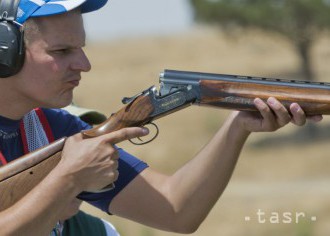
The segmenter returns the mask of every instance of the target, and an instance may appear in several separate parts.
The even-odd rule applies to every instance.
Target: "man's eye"
[[[54,53],[59,54],[68,54],[70,51],[70,49],[58,49],[54,51]]]

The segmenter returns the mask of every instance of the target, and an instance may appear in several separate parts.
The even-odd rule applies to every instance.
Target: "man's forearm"
[[[249,133],[237,128],[235,116],[231,116],[221,129],[209,143],[200,153],[171,176],[167,176],[159,173],[149,168],[145,170],[114,198],[109,209],[111,213],[160,229],[170,231],[182,233],[190,233],[194,231],[204,219],[225,188],[229,180],[239,155],[241,149]],[[130,200],[134,197],[134,201]]]
[[[48,235],[69,203],[78,193],[75,186],[72,185],[71,182],[60,177],[55,173],[51,172],[43,181],[19,201],[11,207],[0,213],[0,228],[1,235]]]
[[[238,128],[235,119],[236,117],[233,113],[224,125],[213,138],[198,154],[194,159],[189,162],[174,174],[170,179],[168,185],[174,187],[168,192],[172,201],[178,209],[176,210],[179,214],[177,220],[184,220],[183,225],[189,225],[196,229],[207,215],[224,190],[232,174],[241,150],[250,132],[248,132]]]

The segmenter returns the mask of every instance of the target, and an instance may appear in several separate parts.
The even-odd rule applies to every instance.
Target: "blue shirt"
[[[143,170],[148,167],[147,164],[119,148],[118,149],[120,157],[119,160],[119,166],[118,170],[120,174],[117,181],[115,183],[115,189],[102,193],[90,193],[84,192],[77,197],[93,205],[106,212],[108,212],[108,207],[112,199],[131,181]],[[46,116],[52,130],[55,140],[66,136],[67,137],[71,136],[83,130],[90,129],[91,126],[76,117],[61,109],[42,109]],[[20,120],[13,120],[0,116],[0,149],[8,162],[9,162],[23,155],[23,145],[21,140],[21,136],[19,128]]]

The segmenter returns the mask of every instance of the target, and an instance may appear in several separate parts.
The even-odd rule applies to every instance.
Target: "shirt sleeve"
[[[114,189],[104,192],[100,193],[95,193],[83,192],[77,197],[87,202],[108,213],[108,209],[111,202],[114,197],[123,189],[141,172],[149,166],[147,164],[136,157],[124,151],[123,149],[117,147],[119,152],[119,165],[118,169],[119,173],[119,176],[116,182],[114,183],[115,187]],[[66,111],[59,109],[45,109],[44,111],[46,115],[53,132],[55,139],[58,139],[67,136],[67,137],[76,134],[82,130],[86,130],[91,128],[91,126],[81,120],[77,117],[70,114]]]

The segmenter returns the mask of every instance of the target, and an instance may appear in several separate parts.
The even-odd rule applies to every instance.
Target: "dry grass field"
[[[194,236],[217,235],[221,236],[262,235],[276,236],[280,235],[297,236],[329,236],[330,226],[327,222],[330,220],[330,172],[329,141],[326,137],[303,142],[283,141],[261,146],[259,141],[276,137],[281,140],[302,129],[290,125],[275,133],[258,133],[251,136],[244,149],[231,181],[223,195]],[[291,45],[279,36],[268,36],[255,32],[244,32],[237,38],[227,37],[212,29],[197,29],[187,34],[163,37],[125,39],[89,45],[86,49],[93,65],[93,70],[84,76],[84,80],[76,92],[75,99],[79,105],[97,109],[109,115],[121,107],[121,97],[131,96],[153,85],[158,85],[158,74],[164,69],[173,69],[284,78],[297,79],[299,59],[294,53]],[[227,110],[196,107],[191,107],[163,118],[156,122],[160,129],[160,135],[155,141],[144,146],[134,146],[129,143],[122,143],[123,147],[146,161],[154,168],[169,174],[191,158],[212,136],[222,124],[228,114]],[[115,216],[109,216],[87,205],[83,205],[84,210],[109,220],[115,225],[123,236],[166,236],[175,234],[152,229]],[[322,36],[313,49],[313,62],[318,81],[330,81],[330,40]],[[326,134],[329,120],[326,116],[324,121],[318,125]]]

